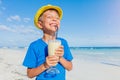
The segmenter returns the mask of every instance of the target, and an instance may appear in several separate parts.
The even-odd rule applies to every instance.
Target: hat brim
[[[47,5],[48,6],[44,6],[39,9],[36,13],[34,19],[34,23],[36,27],[40,29],[38,26],[38,20],[39,18],[46,10],[53,9],[57,10],[60,17],[60,21],[62,18],[63,13],[61,8],[57,6]]]

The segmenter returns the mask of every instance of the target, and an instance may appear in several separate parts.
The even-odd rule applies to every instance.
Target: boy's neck
[[[56,39],[56,35],[54,35],[44,34],[42,38],[47,44],[49,40],[55,40]]]

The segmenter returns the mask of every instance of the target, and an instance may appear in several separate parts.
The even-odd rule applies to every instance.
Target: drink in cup
[[[59,40],[49,40],[48,45],[48,55],[50,56],[55,54],[55,50],[61,45],[61,41]]]

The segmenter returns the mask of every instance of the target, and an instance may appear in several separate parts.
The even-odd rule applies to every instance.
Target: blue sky
[[[49,4],[60,6],[63,10],[63,18],[61,22],[61,28],[59,31],[59,36],[65,38],[68,42],[70,46],[120,46],[120,1],[118,0],[0,0],[0,46],[27,46],[33,41],[41,37],[42,37],[42,31],[37,29],[34,25],[33,20],[36,12],[41,6]]]

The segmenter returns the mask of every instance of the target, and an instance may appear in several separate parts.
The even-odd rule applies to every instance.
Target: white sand
[[[67,72],[67,80],[120,80],[120,67],[116,66],[108,65],[104,64],[96,63],[81,61],[77,59],[75,59],[74,58],[73,63],[74,66],[72,71]],[[26,73],[26,68],[22,66],[22,62],[26,52],[26,50],[19,50],[15,49],[17,50],[9,49],[0,49],[0,80],[33,80],[35,79],[31,79],[27,78]]]
[[[89,62],[81,61],[75,59],[73,62],[74,66],[73,70],[67,73],[67,80],[120,80],[120,67],[116,66],[108,65],[104,64],[96,63]]]

